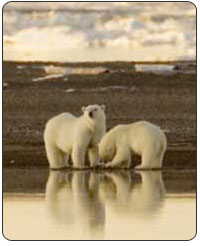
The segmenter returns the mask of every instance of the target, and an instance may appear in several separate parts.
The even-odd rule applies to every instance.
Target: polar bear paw
[[[139,170],[146,170],[153,169],[151,167],[145,166],[141,164],[134,167],[136,168],[134,169]]]

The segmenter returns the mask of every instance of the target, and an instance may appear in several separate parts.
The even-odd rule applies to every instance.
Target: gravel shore
[[[168,147],[164,162],[164,167],[189,168],[196,168],[196,64],[193,62],[174,62],[158,63],[167,69],[154,68],[152,63],[146,63],[147,67],[138,67],[132,62],[81,63],[50,63],[29,62],[25,63],[19,62],[3,62],[3,165],[11,167],[22,166],[49,166],[45,154],[43,139],[43,132],[46,121],[53,116],[62,112],[67,111],[79,116],[81,113],[81,107],[94,103],[106,105],[107,123],[107,130],[118,124],[125,123],[129,123],[140,120],[144,120],[149,121],[158,125],[165,131],[168,141]],[[138,157],[133,160],[133,166],[139,162]],[[141,65],[145,65],[144,63],[137,63]]]

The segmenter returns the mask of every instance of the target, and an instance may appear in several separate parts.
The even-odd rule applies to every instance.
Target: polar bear
[[[125,125],[119,125],[110,130],[102,139],[99,145],[99,153],[101,160],[105,163],[106,167],[124,167],[129,168],[131,164],[131,152],[135,153],[141,156],[142,161],[141,165],[137,165],[135,169],[143,169],[162,168],[162,163],[163,157],[166,150],[167,142],[166,137],[163,131],[157,126],[145,121],[142,121],[134,123]]]
[[[73,167],[80,169],[85,168],[85,159],[87,151],[91,167],[93,167],[97,164],[99,160],[98,151],[98,144],[105,133],[106,129],[105,105],[90,105],[82,108],[83,113],[80,117],[76,117],[69,113],[63,113],[56,116],[49,120],[46,125],[44,133],[44,139],[46,152],[49,163],[51,169],[58,169],[68,166],[69,156],[71,156]]]

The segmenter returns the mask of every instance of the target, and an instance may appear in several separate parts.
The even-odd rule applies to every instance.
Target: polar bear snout
[[[90,118],[93,118],[93,112],[91,110],[88,114]]]
[[[98,116],[98,108],[90,108],[92,109],[88,109],[88,115],[90,118],[94,118],[97,114]]]
[[[100,162],[105,163],[112,160],[112,159],[114,155],[114,148],[110,147],[108,147],[104,149],[103,148],[102,146],[104,145],[100,144],[99,146],[99,150]]]

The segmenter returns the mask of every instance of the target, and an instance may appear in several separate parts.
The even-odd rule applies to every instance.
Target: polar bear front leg
[[[112,161],[107,163],[106,162],[106,167],[115,167],[130,168],[131,162],[131,154],[129,150],[127,149],[129,148],[122,147],[118,149],[116,154]]]
[[[88,152],[88,156],[90,164],[90,167],[94,167],[98,165],[100,162],[100,160],[98,152],[98,147],[93,147],[89,149]]]
[[[78,144],[74,144],[72,152],[72,157],[73,167],[78,169],[82,169],[86,168],[85,163],[85,159],[87,148],[86,146]]]
[[[64,161],[66,165],[66,167],[71,167],[70,163],[69,162],[70,157],[68,153],[67,155],[66,152],[64,156]]]

